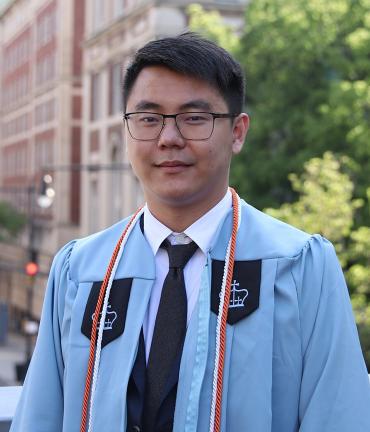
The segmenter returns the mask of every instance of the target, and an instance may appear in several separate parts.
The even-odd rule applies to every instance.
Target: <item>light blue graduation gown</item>
[[[320,236],[311,236],[265,215],[243,202],[242,221],[237,240],[236,261],[262,260],[259,308],[233,325],[228,324],[222,400],[222,432],[370,432],[370,385],[359,342],[346,285],[332,245]],[[81,333],[81,325],[92,282],[102,281],[114,247],[126,224],[125,220],[110,228],[87,238],[69,243],[55,257],[48,282],[37,343],[11,430],[15,432],[78,432],[80,427],[81,411],[89,351],[89,339]],[[93,418],[96,431],[114,432],[126,430],[126,390],[138,347],[139,336],[155,276],[154,256],[137,223],[129,238],[115,278],[133,278],[123,334],[105,346],[102,352]],[[224,260],[231,229],[231,211],[219,228],[202,274],[199,297],[188,327],[181,363],[175,415],[174,432],[204,432],[209,430],[209,424],[215,344],[216,315],[210,310],[211,270],[212,259]]]

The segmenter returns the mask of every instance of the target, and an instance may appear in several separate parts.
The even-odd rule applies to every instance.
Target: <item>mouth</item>
[[[155,164],[156,167],[164,171],[165,172],[172,173],[176,173],[184,170],[190,167],[192,164],[177,160],[167,160],[169,161],[165,161]]]
[[[156,165],[160,167],[166,167],[183,166],[187,166],[191,165],[182,161],[174,160],[170,160],[172,161],[164,161]]]

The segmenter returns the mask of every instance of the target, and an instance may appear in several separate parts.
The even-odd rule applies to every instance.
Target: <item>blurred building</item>
[[[84,0],[11,0],[2,10],[0,16],[0,46],[1,88],[0,123],[0,199],[8,201],[33,219],[33,246],[42,255],[53,255],[59,246],[79,234],[80,220],[80,172],[68,169],[71,165],[80,163],[81,147],[82,87],[82,42],[84,31]],[[9,301],[21,308],[25,307],[25,282],[20,280],[24,260],[28,258],[22,251],[29,249],[30,233],[26,233],[19,246],[21,250],[11,255],[19,258],[11,262],[2,256],[0,271],[0,294],[2,285],[12,288]],[[53,187],[57,194],[50,209],[42,209],[35,204],[41,177],[46,173],[45,167],[52,167]],[[39,313],[41,301],[35,303],[35,314]],[[14,270],[10,275],[9,266]]]
[[[84,0],[12,0],[0,17],[1,39],[1,155],[2,161],[0,181],[3,189],[25,190],[32,184],[38,185],[44,167],[56,167],[55,172],[51,171],[57,193],[53,205],[43,218],[43,225],[47,235],[47,241],[44,246],[52,252],[61,244],[78,234],[80,219],[80,201],[79,172],[65,175],[62,168],[80,163],[81,143],[82,83],[81,71],[82,65],[82,52],[81,47],[84,28]],[[13,201],[17,202],[13,193]]]

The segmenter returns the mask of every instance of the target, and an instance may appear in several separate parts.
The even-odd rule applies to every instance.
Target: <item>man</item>
[[[167,432],[172,431],[335,432],[370,431],[370,388],[344,279],[331,243],[317,235],[311,236],[265,215],[239,199],[234,191],[227,189],[231,156],[241,151],[250,121],[243,111],[244,83],[241,68],[229,54],[209,41],[189,33],[180,36],[151,42],[136,53],[124,80],[124,103],[128,157],[145,193],[146,205],[131,218],[88,238],[72,242],[63,248],[55,258],[50,275],[37,344],[11,431],[124,431]]]

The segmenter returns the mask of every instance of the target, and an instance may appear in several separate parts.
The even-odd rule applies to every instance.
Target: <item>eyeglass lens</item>
[[[214,119],[211,113],[197,112],[177,113],[175,120],[178,129],[183,138],[191,140],[200,140],[209,138],[212,135]],[[129,115],[127,119],[129,131],[132,137],[139,140],[153,140],[158,138],[168,118],[164,118],[162,114],[152,113],[134,113]]]

